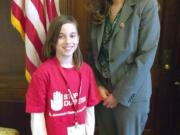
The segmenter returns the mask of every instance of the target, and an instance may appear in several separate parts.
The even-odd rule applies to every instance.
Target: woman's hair
[[[46,59],[54,57],[56,54],[55,46],[56,46],[59,36],[59,34],[63,25],[63,24],[70,23],[74,23],[77,28],[77,32],[78,30],[78,24],[76,20],[73,18],[75,17],[62,15],[60,16],[59,16],[54,19],[53,20],[50,24],[48,31],[47,36],[43,50],[43,54],[45,58]],[[81,65],[83,60],[81,51],[79,46],[78,46],[73,55],[73,59],[76,67],[77,68],[79,69]]]
[[[109,8],[112,3],[112,0],[88,0],[86,5],[87,9],[90,13],[91,19],[93,23],[97,24],[101,24],[104,20],[109,11]]]

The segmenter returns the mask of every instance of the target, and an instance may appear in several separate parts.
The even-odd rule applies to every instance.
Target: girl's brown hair
[[[72,23],[76,25],[78,31],[78,24],[76,20],[73,18],[75,17],[62,15],[60,16],[59,16],[54,19],[53,20],[50,24],[48,31],[46,40],[43,50],[43,54],[45,58],[46,59],[54,57],[56,54],[55,46],[58,40],[59,34],[61,30],[63,24],[70,23]],[[73,58],[76,68],[79,69],[81,65],[83,60],[81,51],[79,46],[78,46],[73,55]]]
[[[91,17],[93,23],[97,24],[101,24],[104,20],[105,16],[108,14],[110,5],[112,4],[112,0],[87,0],[87,4],[86,5],[87,9],[90,13]]]

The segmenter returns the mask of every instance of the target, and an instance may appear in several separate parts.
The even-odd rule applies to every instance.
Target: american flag
[[[27,81],[30,81],[33,73],[43,60],[42,52],[42,48],[44,44],[48,27],[52,19],[57,16],[60,15],[60,10],[59,8],[60,4],[60,0],[12,0],[11,7],[11,22],[12,24],[20,34],[25,44],[25,52],[26,50],[25,63],[26,68],[25,70],[25,74]]]

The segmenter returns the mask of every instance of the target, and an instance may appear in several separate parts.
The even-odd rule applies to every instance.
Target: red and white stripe
[[[42,48],[44,44],[48,27],[53,18],[59,15],[60,15],[60,10],[59,8],[60,4],[60,0],[13,0],[11,6],[11,22],[13,26],[14,26],[21,35],[23,39],[25,42],[26,55],[25,59],[26,67],[26,79],[29,81],[31,78],[31,76],[36,69],[43,60],[42,52]]]

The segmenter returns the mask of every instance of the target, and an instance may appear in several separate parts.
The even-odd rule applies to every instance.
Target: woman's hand
[[[103,104],[105,106],[108,108],[111,108],[112,109],[116,107],[118,103],[117,101],[111,93],[104,101]]]

